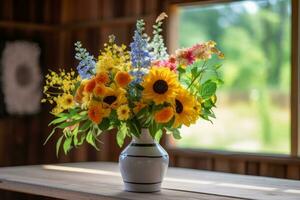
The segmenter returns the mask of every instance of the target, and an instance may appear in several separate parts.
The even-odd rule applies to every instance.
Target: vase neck
[[[150,134],[148,129],[144,129],[144,127],[141,131],[141,134],[139,138],[138,138],[134,136],[133,137],[132,141],[135,143],[147,144],[148,143],[155,143],[155,141]]]

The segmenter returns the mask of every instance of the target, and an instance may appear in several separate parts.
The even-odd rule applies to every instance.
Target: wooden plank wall
[[[235,153],[218,151],[181,149],[167,148],[170,158],[170,165],[180,167],[222,172],[231,173],[264,176],[300,180],[300,159],[282,155],[262,155],[242,153]]]

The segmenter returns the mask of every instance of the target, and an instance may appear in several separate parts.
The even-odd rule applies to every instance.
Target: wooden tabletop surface
[[[132,193],[123,191],[123,184],[119,172],[117,163],[97,162],[91,162],[87,163],[76,163],[45,165],[12,167],[0,168],[0,189],[15,191],[63,199],[80,200],[124,199],[147,200],[169,199],[192,200],[196,199],[201,200],[220,200],[249,199],[276,200],[300,200],[300,181],[289,180],[261,177],[238,175],[215,172],[178,168],[169,168],[167,175],[163,182],[162,191],[155,193]]]

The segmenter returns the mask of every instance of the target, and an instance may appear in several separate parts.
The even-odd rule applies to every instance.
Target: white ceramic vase
[[[169,157],[166,151],[161,147],[159,143],[154,140],[149,133],[148,129],[142,129],[142,132],[139,138],[133,137],[131,142],[121,153],[119,157],[119,165],[125,188],[126,191],[137,192],[155,192],[160,191],[162,182],[168,167]]]

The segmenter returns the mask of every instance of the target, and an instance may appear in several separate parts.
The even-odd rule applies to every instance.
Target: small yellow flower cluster
[[[116,72],[121,70],[122,71],[129,71],[130,67],[131,67],[130,60],[130,55],[128,51],[126,49],[126,45],[122,44],[124,45],[119,46],[114,43],[114,36],[110,36],[109,42],[104,44],[104,51],[101,51],[96,64],[96,72],[98,73],[102,71],[109,71]]]
[[[45,84],[43,92],[44,93],[46,97],[40,101],[43,103],[49,102],[51,104],[56,104],[56,105],[51,112],[51,113],[55,115],[60,113],[67,109],[72,108],[74,105],[74,99],[73,95],[72,95],[75,89],[75,85],[80,81],[80,77],[76,75],[74,71],[68,72],[64,72],[66,71],[60,69],[59,73],[52,71],[48,74],[46,76]]]

